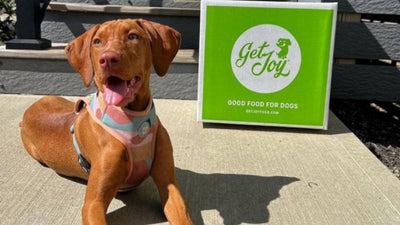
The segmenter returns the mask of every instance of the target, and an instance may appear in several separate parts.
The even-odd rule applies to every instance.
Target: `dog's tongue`
[[[105,89],[103,94],[103,98],[104,102],[108,105],[117,105],[122,102],[125,97],[126,96],[128,91],[127,82],[116,77],[111,77],[109,78],[108,78],[105,85]]]

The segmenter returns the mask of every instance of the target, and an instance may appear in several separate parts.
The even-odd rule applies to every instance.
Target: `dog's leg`
[[[103,153],[95,160],[92,161],[96,164],[92,164],[87,186],[84,206],[82,209],[82,220],[84,225],[106,225],[106,216],[107,209],[111,201],[115,196],[128,175],[129,170],[125,151],[122,146],[119,148],[108,148],[102,149]]]
[[[173,157],[172,147],[169,136],[164,127],[160,124],[157,134],[156,144],[155,157],[151,173],[151,175],[158,189],[160,196],[164,212],[167,218],[171,225],[188,225],[192,224],[192,222],[185,203],[176,181],[174,164]]]

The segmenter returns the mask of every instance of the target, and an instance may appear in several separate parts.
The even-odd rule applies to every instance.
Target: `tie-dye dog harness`
[[[110,105],[106,105],[98,95],[96,92],[87,98],[83,98],[78,100],[75,105],[75,111],[78,113],[86,104],[86,109],[95,121],[101,126],[111,135],[125,145],[130,164],[131,165],[129,174],[125,182],[127,184],[138,184],[148,177],[150,172],[154,156],[156,134],[158,126],[158,120],[156,116],[155,108],[152,100],[150,99],[148,106],[144,111],[133,111]],[[78,154],[78,160],[82,168],[88,173],[90,172],[90,164],[86,161],[81,152],[75,137],[74,126],[72,124],[71,131],[75,148]]]

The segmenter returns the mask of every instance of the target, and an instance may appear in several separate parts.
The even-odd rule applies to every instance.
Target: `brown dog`
[[[171,224],[192,224],[187,208],[176,182],[172,146],[167,132],[155,114],[149,87],[151,65],[153,65],[157,74],[161,76],[165,75],[179,48],[180,42],[180,33],[169,27],[156,23],[140,19],[136,20],[116,20],[95,26],[69,44],[65,49],[69,62],[80,74],[85,86],[89,86],[93,80],[99,92],[90,99],[80,101],[76,104],[60,97],[51,96],[45,97],[36,102],[25,112],[21,126],[21,135],[25,148],[33,158],[53,169],[59,174],[88,180],[85,201],[82,211],[83,224],[106,224],[106,211],[111,201],[118,191],[138,185],[148,174],[152,177],[158,189],[166,217]],[[130,127],[128,131],[123,127],[119,130],[109,129],[107,116],[115,117],[115,126],[119,127],[121,123]],[[128,132],[131,136],[125,137]],[[131,114],[137,116],[131,118]],[[98,108],[92,107],[97,104]],[[80,159],[78,164],[78,154]]]

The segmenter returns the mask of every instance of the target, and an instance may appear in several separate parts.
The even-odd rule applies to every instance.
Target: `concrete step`
[[[64,53],[65,43],[53,43],[53,48],[41,51],[29,50],[6,50],[4,46],[0,46],[0,93],[29,94],[34,94],[43,95],[47,94],[64,95],[86,95],[95,91],[94,88],[85,88],[82,83],[80,77],[69,64]],[[197,99],[197,86],[198,54],[196,50],[186,49],[182,49],[178,53],[169,70],[168,75],[162,78],[154,74],[152,75],[151,84],[154,98],[180,99]]]
[[[64,48],[66,47],[67,43],[52,43],[52,48],[45,50],[29,50],[5,49],[4,46],[0,46],[0,57],[5,58],[25,58],[30,59],[28,58],[45,59],[50,59],[67,60],[66,56],[64,52]],[[177,54],[173,61],[174,64],[198,64],[198,50],[188,49],[180,49]]]
[[[137,5],[97,5],[82,3],[69,3],[51,2],[48,7],[47,11],[75,12],[82,12],[105,13],[132,14],[145,15],[175,16],[199,16],[199,7],[188,8],[166,7],[160,7]]]
[[[181,48],[186,49],[198,49],[199,37],[199,8],[183,8],[135,6],[117,5],[95,5],[79,3],[69,3],[51,2],[48,8],[41,28],[42,32],[42,37],[57,42],[62,42],[66,43],[83,33],[94,25],[110,20],[129,18],[141,18],[168,25],[182,33],[182,39]]]

